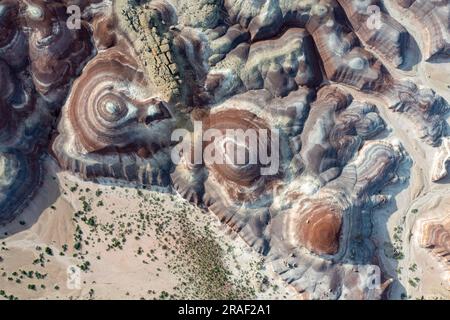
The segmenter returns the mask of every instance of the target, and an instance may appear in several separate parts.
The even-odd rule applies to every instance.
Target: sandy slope
[[[248,250],[246,244],[238,238],[233,240],[222,228],[215,218],[191,206],[177,196],[150,191],[84,182],[69,174],[57,171],[53,162],[47,161],[48,173],[43,185],[30,207],[9,225],[0,227],[1,239],[5,244],[1,245],[0,255],[3,260],[0,264],[0,288],[6,296],[12,295],[21,299],[52,299],[56,298],[83,299],[93,298],[109,299],[117,298],[144,299],[175,297],[182,298],[204,298],[209,290],[220,296],[223,290],[219,286],[225,283],[228,291],[243,297],[260,298],[295,298],[294,294],[284,287],[283,283],[272,276],[262,266],[258,255]],[[210,252],[203,250],[199,254],[182,254],[184,243],[176,244],[185,231],[176,234],[182,226],[170,216],[180,216],[180,212],[187,212],[188,227],[198,231],[188,236],[205,242],[204,247],[209,245],[223,254],[223,270],[229,270],[232,274],[223,278],[223,282],[204,288],[209,278],[195,275],[199,280],[190,283],[187,279],[202,267],[207,276],[216,265],[210,264],[203,265],[191,259]],[[81,287],[69,289],[67,285],[67,268],[72,265],[82,266],[89,262],[88,270],[81,272]],[[150,212],[151,219],[144,228],[145,220],[139,217]],[[44,275],[45,279],[37,279],[35,273],[29,278],[29,270]],[[77,216],[76,212],[85,210],[86,206],[91,207],[91,211],[87,208],[88,213]],[[91,226],[88,217],[95,217],[96,228]],[[203,235],[205,228],[209,229],[212,236]],[[82,232],[82,237],[78,239],[77,225]],[[46,247],[51,248],[53,256],[46,253]],[[82,244],[80,250],[73,247],[78,243]],[[194,251],[199,248],[189,248],[187,252]],[[37,288],[27,288],[34,284]],[[159,229],[154,226],[164,226]]]

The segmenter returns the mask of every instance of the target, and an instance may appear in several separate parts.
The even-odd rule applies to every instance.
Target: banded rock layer
[[[449,17],[450,11],[450,2],[447,0],[432,1],[420,0],[397,0],[398,5],[406,9],[408,13],[412,15],[415,23],[419,24],[422,35],[422,40],[424,44],[424,51],[423,53],[426,61],[438,56],[448,57],[450,54],[450,21]]]
[[[174,121],[171,106],[154,95],[151,89],[151,84],[139,68],[129,44],[125,42],[119,42],[116,46],[106,49],[89,62],[82,74],[75,82],[62,112],[62,120],[59,126],[60,135],[56,139],[53,145],[53,150],[63,167],[79,173],[86,178],[109,177],[148,184],[168,185],[169,157],[162,150],[170,145],[170,135]]]
[[[36,190],[36,186],[39,186],[42,173],[39,162],[35,155],[26,155],[16,151],[10,152],[0,152],[0,213],[1,221],[5,222],[13,219],[16,213],[25,207],[30,201]]]
[[[386,197],[377,194],[381,188],[395,178],[396,169],[403,157],[401,146],[381,141],[373,141],[363,146],[365,140],[370,139],[385,128],[374,106],[351,100],[351,96],[335,88],[325,88],[319,93],[317,102],[309,106],[308,91],[294,92],[284,98],[272,99],[267,91],[252,91],[233,97],[210,111],[203,119],[204,127],[217,129],[222,133],[229,129],[269,128],[277,134],[280,161],[278,170],[269,176],[262,175],[263,163],[239,165],[214,165],[194,163],[191,150],[195,144],[195,138],[190,139],[192,145],[182,147],[183,157],[172,175],[175,188],[185,197],[198,203],[202,203],[256,250],[268,256],[277,271],[300,292],[304,292],[305,296],[317,298],[344,298],[343,288],[349,286],[355,291],[360,283],[346,283],[346,277],[352,268],[347,263],[369,264],[373,262],[373,246],[370,240],[370,213],[373,207],[386,201]],[[272,113],[276,105],[289,105],[303,96],[304,105],[296,107],[299,116],[303,114],[302,108],[311,109],[307,118],[293,130],[291,123],[283,121],[282,113]],[[289,260],[300,269],[290,271],[295,275],[293,281],[280,262]],[[314,287],[314,281],[329,276],[329,282],[325,281],[323,288]],[[381,294],[365,290],[359,291],[360,297],[376,296]],[[266,139],[271,140],[274,136],[255,135],[258,144]],[[228,143],[239,145],[239,138],[229,139]],[[305,153],[296,155],[300,143]],[[359,243],[352,240],[358,235],[363,238]],[[328,265],[321,272],[317,271],[321,265]],[[297,136],[307,137],[301,144]],[[274,146],[269,142],[266,146],[270,149]]]
[[[447,216],[441,219],[427,220],[421,222],[422,226],[421,243],[420,242],[421,247],[425,248],[430,251],[433,256],[441,262],[444,269],[447,270],[447,276],[444,280],[450,282],[450,218],[447,214]],[[450,284],[449,286],[447,282],[447,288],[450,288]]]
[[[403,63],[409,41],[409,34],[403,26],[389,15],[381,11],[382,6],[379,0],[362,1],[354,0],[350,1],[346,0],[340,0],[338,1],[344,10],[350,22],[352,27],[359,38],[369,49],[374,51],[386,61],[393,64],[398,67]],[[377,11],[374,12],[370,9],[378,7],[379,11],[380,22],[374,21],[372,15],[378,15]]]
[[[438,221],[432,222],[430,221],[423,226],[422,242],[421,243],[422,247],[428,248],[432,250],[435,255],[440,258],[448,265],[450,262],[449,258],[450,250],[450,222],[448,218],[447,218],[442,221]]]
[[[84,1],[9,0],[0,3],[0,92],[0,221],[6,221],[15,216],[35,191],[40,180],[40,158],[48,152],[55,156],[61,167],[88,179],[112,178],[147,185],[171,186],[183,197],[207,209],[266,258],[273,269],[304,298],[325,299],[379,299],[392,281],[383,273],[381,287],[368,286],[372,270],[379,266],[378,244],[372,240],[373,209],[391,200],[383,191],[388,184],[399,182],[398,169],[406,155],[401,143],[387,133],[383,112],[401,112],[416,128],[416,135],[431,147],[441,147],[433,173],[434,181],[445,177],[448,158],[447,102],[435,92],[419,83],[403,79],[395,69],[405,63],[407,43],[413,36],[383,8],[384,1],[343,1],[339,0],[275,1],[208,0]],[[429,2],[415,0],[397,2],[426,26],[425,57],[447,52],[445,40],[448,36],[440,10],[449,2],[444,0]],[[80,28],[69,28],[67,8],[71,3],[80,6]],[[380,6],[381,28],[372,28],[366,23],[374,17],[368,11],[370,6]],[[431,242],[445,247],[445,236],[430,236]],[[364,96],[373,96],[376,104],[366,102]],[[229,130],[244,134],[227,136]],[[217,159],[231,160],[220,164]]]

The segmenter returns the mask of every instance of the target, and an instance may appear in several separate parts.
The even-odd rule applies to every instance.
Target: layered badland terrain
[[[152,188],[184,198],[210,218],[217,218],[229,241],[243,241],[252,256],[264,259],[264,265],[293,297],[308,299],[373,299],[411,297],[450,297],[450,217],[448,164],[450,160],[450,140],[448,126],[450,90],[450,1],[413,0],[244,0],[92,0],[1,0],[0,7],[0,216],[5,252],[11,241],[14,254],[1,252],[0,267],[20,258],[25,245],[33,247],[30,232],[39,237],[61,227],[65,230],[72,219],[61,211],[76,211],[74,202],[55,212],[67,222],[43,221],[47,193],[50,198],[49,176],[53,175],[66,202],[77,201],[56,174],[76,177],[78,184],[95,182],[100,188],[125,185],[141,190]],[[205,154],[216,142],[198,137],[197,123],[202,123],[200,133],[226,134],[229,129],[249,134],[242,139],[223,140],[223,156],[233,158],[237,146],[250,158],[255,146],[269,146],[269,159],[241,163],[205,161]],[[90,212],[93,220],[102,216],[100,205],[92,209],[86,199],[77,214]],[[22,220],[33,210],[35,226]],[[164,215],[176,214],[163,205],[159,204]],[[135,198],[129,207],[143,211]],[[193,150],[200,150],[200,159],[195,159]],[[113,188],[108,202],[116,201]],[[275,172],[266,170],[276,161]],[[173,132],[185,132],[174,140]],[[110,264],[119,263],[116,256]]]

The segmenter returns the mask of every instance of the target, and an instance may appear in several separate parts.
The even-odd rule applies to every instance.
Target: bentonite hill
[[[119,298],[292,299],[450,299],[450,111],[450,0],[40,0],[0,0],[0,298],[18,299],[56,298],[97,299]]]

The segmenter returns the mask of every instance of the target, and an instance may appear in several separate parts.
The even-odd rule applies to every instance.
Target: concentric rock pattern
[[[450,250],[450,221],[447,217],[444,221],[430,221],[424,222],[422,238],[422,242],[421,244],[423,247],[431,249],[434,254],[440,259],[442,259],[444,264],[446,264],[448,268],[450,262],[449,258]]]
[[[65,24],[69,16],[66,12],[66,5],[58,2],[44,1],[23,1],[7,0],[0,3],[0,83],[2,90],[0,94],[0,148],[1,166],[0,183],[1,187],[0,200],[0,222],[10,221],[22,209],[31,198],[40,184],[42,173],[40,159],[45,151],[57,113],[68,90],[68,85],[79,73],[89,57],[95,53],[87,28],[80,30],[69,30]]]
[[[170,145],[170,137],[174,121],[172,107],[167,103],[161,100],[149,89],[151,85],[139,69],[131,48],[125,47],[129,44],[120,43],[115,47],[104,50],[91,60],[75,83],[63,109],[59,130],[60,134],[53,143],[53,151],[64,168],[80,173],[84,178],[111,177],[148,184],[167,185],[171,159],[162,150]]]
[[[406,52],[414,36],[386,10],[383,1],[369,0],[254,1],[110,0],[83,1],[7,0],[0,4],[0,220],[4,223],[17,215],[36,190],[41,179],[40,158],[50,152],[62,167],[88,179],[112,178],[147,185],[170,186],[185,198],[209,210],[257,251],[265,256],[273,269],[304,298],[325,299],[380,299],[391,282],[383,272],[381,287],[368,286],[369,273],[362,270],[378,267],[378,244],[371,240],[374,208],[391,200],[383,191],[386,185],[400,181],[397,171],[408,155],[401,143],[389,135],[382,113],[395,111],[404,114],[403,121],[411,123],[418,138],[439,155],[431,173],[434,182],[446,178],[449,159],[448,130],[444,115],[449,110],[447,102],[430,88],[398,76],[407,60]],[[448,0],[432,1],[396,1],[396,5],[422,24],[423,57],[431,61],[435,56],[448,55]],[[448,228],[429,227],[423,245],[448,249]],[[79,28],[71,28],[67,22],[74,17],[67,11],[68,5],[77,5],[80,10]],[[177,129],[185,129],[182,142],[170,136]],[[219,152],[232,163],[210,162]],[[244,139],[235,136],[222,138],[230,130],[245,133]],[[236,148],[245,156],[243,162],[235,163]],[[379,8],[375,17],[369,9]],[[205,139],[213,131],[217,136]],[[175,153],[180,161],[172,162]],[[250,162],[256,149],[258,156]],[[379,25],[372,20],[379,17]]]

